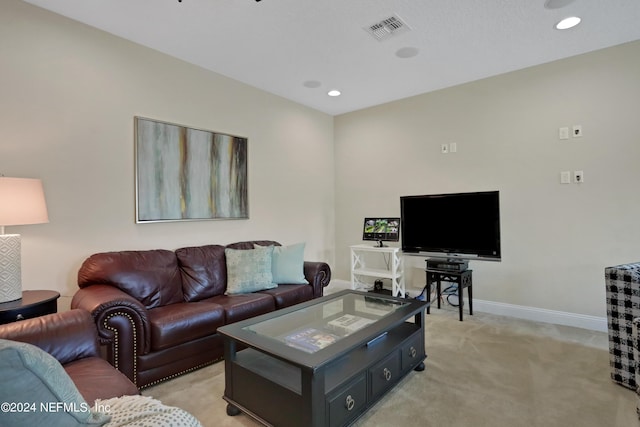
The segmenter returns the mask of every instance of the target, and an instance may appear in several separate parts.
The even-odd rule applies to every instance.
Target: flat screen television
[[[409,196],[400,197],[401,217],[401,246],[404,253],[450,259],[489,260],[498,262],[501,258],[499,191],[494,191],[481,192]]]
[[[384,246],[383,242],[388,241],[395,242],[399,241],[400,237],[399,231],[400,225],[400,218],[380,217],[369,217],[364,219],[363,234],[363,240],[368,241],[377,241],[380,247]]]

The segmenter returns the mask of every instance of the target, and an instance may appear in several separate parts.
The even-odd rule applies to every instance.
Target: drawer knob
[[[383,372],[384,378],[387,380],[385,381],[390,381],[392,377],[392,373],[391,372],[388,368],[384,368]]]
[[[22,314],[18,314],[16,317],[16,321],[24,320],[24,316]]]
[[[353,399],[351,395],[348,395],[345,400],[345,406],[348,411],[350,411],[354,409],[355,405],[355,399]]]
[[[417,351],[415,347],[413,346],[411,346],[409,350],[409,354],[412,358],[416,357],[417,353]]]

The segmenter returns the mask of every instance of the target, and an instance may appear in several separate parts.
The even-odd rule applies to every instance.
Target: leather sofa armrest
[[[99,357],[100,352],[97,332],[91,315],[86,310],[70,310],[15,322],[0,326],[0,338],[33,344],[56,358],[62,365],[80,359],[88,357]]]
[[[327,263],[323,262],[304,261],[304,274],[306,279],[313,288],[314,299],[323,296],[323,288],[329,285],[331,277],[331,269]]]
[[[96,284],[79,289],[74,296],[71,303],[71,308],[81,308],[90,312],[97,327],[99,337],[107,350],[107,360],[116,368],[123,373],[133,382],[137,385],[137,360],[139,355],[144,355],[150,351],[150,327],[147,310],[139,301],[119,289],[109,285]]]

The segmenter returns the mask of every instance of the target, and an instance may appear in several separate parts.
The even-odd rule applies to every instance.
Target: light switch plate
[[[559,138],[560,140],[564,140],[569,139],[569,128],[567,127],[563,127],[559,128]]]

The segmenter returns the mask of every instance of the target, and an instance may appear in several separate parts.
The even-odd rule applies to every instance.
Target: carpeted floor
[[[559,426],[602,427],[617,426],[621,427],[640,426],[636,412],[636,394],[610,380],[606,334],[579,329],[526,321],[481,313],[465,317],[463,322],[458,322],[456,309],[435,309],[426,319],[426,371],[412,373],[354,424],[360,427],[378,426],[491,427],[550,427]],[[157,398],[166,404],[180,407],[194,414],[205,427],[254,426],[259,425],[246,415],[226,416],[226,404],[221,397],[224,390],[224,366],[222,362],[145,390],[143,394]]]

